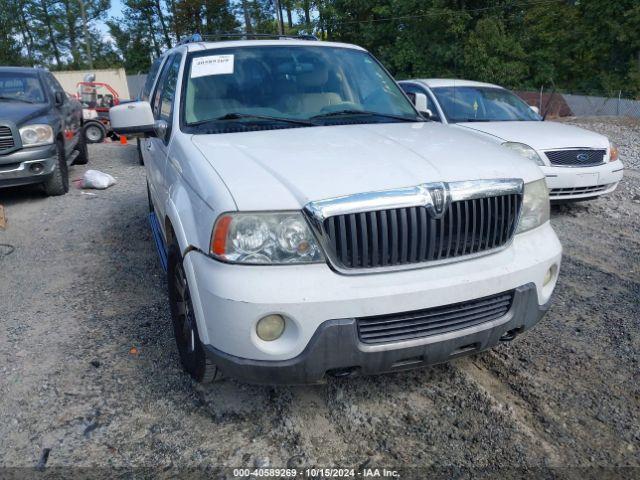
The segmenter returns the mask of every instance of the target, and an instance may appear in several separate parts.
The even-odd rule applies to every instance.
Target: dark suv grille
[[[521,201],[520,193],[495,196],[452,202],[441,218],[433,218],[425,208],[420,206],[332,216],[325,220],[324,227],[334,259],[345,268],[365,268],[386,267],[450,259],[455,257],[487,251],[505,245],[512,238],[519,216]]]
[[[569,150],[547,151],[545,153],[552,165],[565,166],[589,166],[598,165],[603,163],[606,150],[574,149],[576,150]]]
[[[8,126],[0,126],[0,152],[13,148],[15,145],[13,136],[12,131]]]
[[[459,330],[494,320],[504,316],[510,309],[513,301],[514,291],[507,292],[469,301],[421,310],[401,313],[360,318],[356,319],[360,342],[368,344],[378,344],[409,340],[437,335]]]

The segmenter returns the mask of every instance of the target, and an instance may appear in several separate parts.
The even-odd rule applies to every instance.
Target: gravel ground
[[[186,467],[253,466],[428,466],[441,467],[640,466],[640,172],[639,125],[622,121],[583,120],[571,122],[611,135],[621,146],[622,159],[630,168],[616,193],[599,200],[553,208],[553,223],[566,251],[552,309],[536,328],[509,344],[503,344],[489,352],[428,369],[368,378],[330,379],[325,386],[264,388],[228,380],[204,388],[193,383],[180,369],[170,324],[165,282],[146,222],[145,172],[137,164],[135,147],[106,144],[90,146],[90,166],[116,176],[118,184],[106,191],[84,192],[75,188],[65,197],[44,199],[35,189],[5,190],[0,195],[7,214],[7,229],[1,232],[0,245],[0,323],[0,467],[36,466],[44,449],[50,449],[47,466],[159,467],[169,474]],[[72,167],[72,178],[80,177],[85,167]]]

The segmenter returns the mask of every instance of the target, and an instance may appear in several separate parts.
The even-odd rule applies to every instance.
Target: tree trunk
[[[75,68],[79,68],[81,64],[81,60],[77,42],[76,25],[76,12],[73,12],[70,5],[69,0],[64,0],[62,3],[65,9],[65,15],[67,34],[69,41],[69,46],[73,60],[73,65]]]
[[[181,38],[181,31],[179,27],[179,24],[178,20],[176,16],[176,5],[175,0],[168,0],[168,5],[172,16],[173,30],[176,37],[176,41],[179,42]]]
[[[310,4],[310,0],[304,0],[303,3],[303,7],[305,19],[305,25],[308,31],[309,30],[311,29],[311,25]],[[309,33],[311,32],[306,32]]]
[[[32,67],[35,63],[34,52],[34,45],[33,36],[29,27],[29,23],[26,18],[25,13],[25,7],[24,2],[21,2],[19,6],[20,20],[20,28],[22,32],[23,37],[27,39],[27,53],[30,60]]]
[[[57,66],[61,66],[61,57],[59,48],[57,43],[55,37],[51,23],[51,18],[48,11],[48,6],[45,0],[41,0],[40,5],[43,13],[43,17],[45,25],[47,29],[48,35],[50,40]]]
[[[293,27],[293,20],[292,15],[291,0],[286,0],[285,3],[285,7],[287,16],[287,20],[288,28],[292,29]]]
[[[160,23],[167,50],[171,48],[171,43],[163,12],[161,7],[160,0],[155,0],[155,6]]]
[[[154,24],[151,12],[146,8],[143,13],[147,21],[149,32],[157,58],[161,55],[161,51],[156,38],[156,32],[154,28]]]
[[[249,4],[247,0],[242,0],[242,7],[244,16],[245,26],[245,33],[249,34],[253,33],[253,31],[251,21],[251,16],[249,8]]]

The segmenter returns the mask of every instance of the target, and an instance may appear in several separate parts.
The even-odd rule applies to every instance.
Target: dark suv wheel
[[[45,193],[49,196],[57,196],[66,194],[69,189],[69,174],[64,151],[63,145],[61,141],[56,142],[57,161],[52,174],[43,184]]]
[[[183,368],[197,381],[203,383],[213,382],[221,377],[217,368],[206,356],[203,345],[200,340],[194,311],[182,257],[177,246],[173,245],[169,248],[168,257],[168,293],[176,343]]]

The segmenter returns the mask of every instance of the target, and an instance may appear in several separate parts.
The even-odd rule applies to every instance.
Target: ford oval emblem
[[[581,162],[585,162],[589,160],[589,156],[588,153],[581,153],[576,156],[577,160]]]

